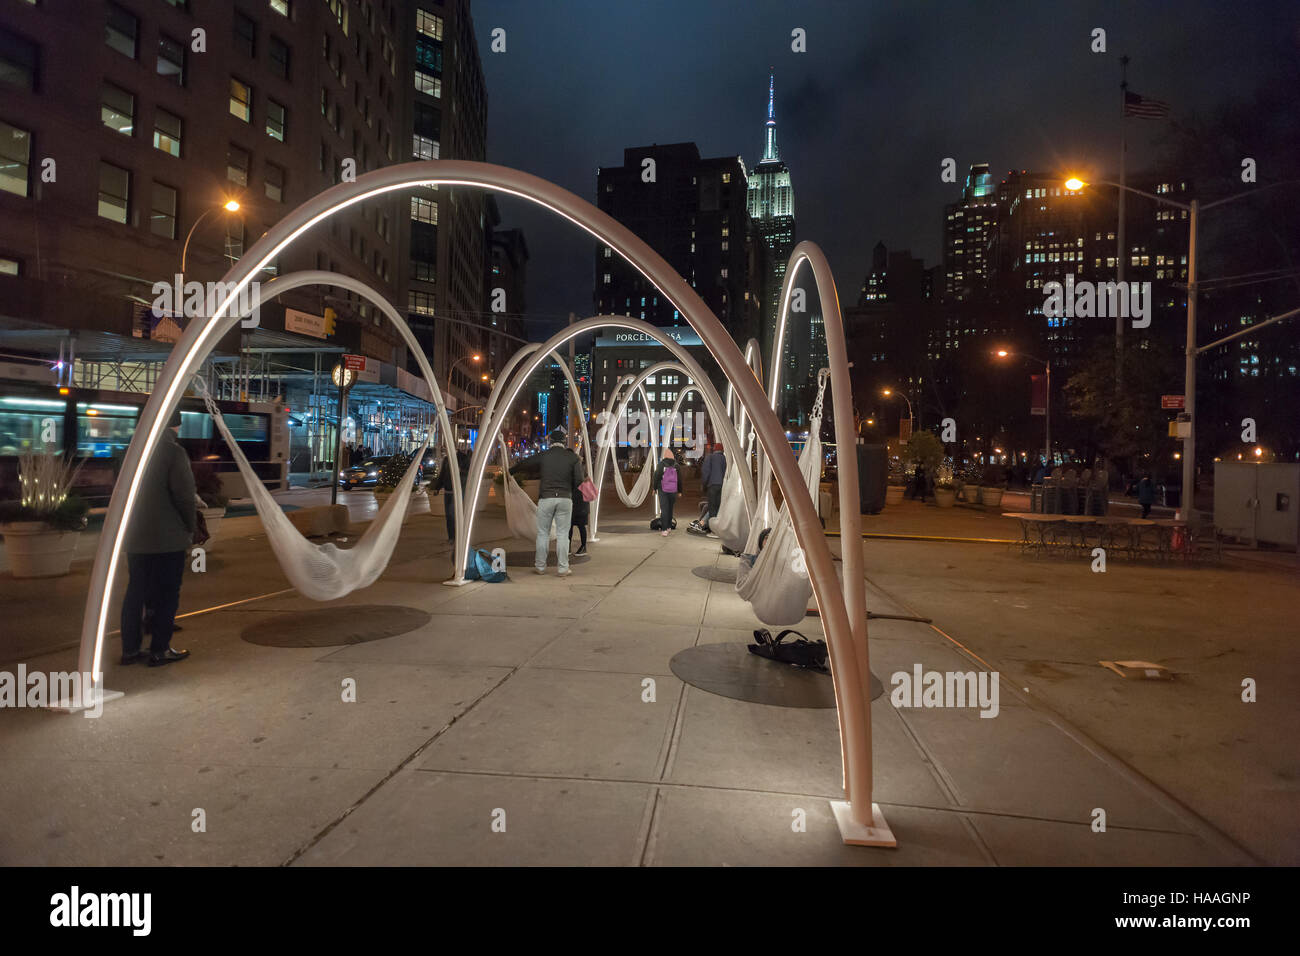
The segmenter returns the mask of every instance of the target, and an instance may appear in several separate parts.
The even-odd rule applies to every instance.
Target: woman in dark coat
[[[588,523],[590,515],[590,503],[584,499],[579,489],[575,487],[572,494],[572,514],[570,530],[570,545],[571,553],[576,556],[587,555],[587,548]],[[575,529],[580,533],[580,544],[576,551],[572,549],[572,534]]]

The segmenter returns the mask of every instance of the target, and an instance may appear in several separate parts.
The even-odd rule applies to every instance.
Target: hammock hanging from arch
[[[528,494],[514,479],[510,472],[508,451],[504,439],[498,434],[498,441],[502,457],[503,492],[508,526],[513,536],[527,540],[535,540],[537,529],[537,505]],[[551,528],[551,540],[555,537],[554,527]]]
[[[756,616],[765,624],[789,626],[797,624],[806,616],[808,602],[812,595],[812,585],[789,513],[789,500],[782,503],[762,550],[758,552],[758,539],[763,529],[761,503],[756,509],[744,553],[757,555],[751,568],[745,557],[738,560],[736,589],[739,596],[750,604]],[[818,375],[818,390],[809,422],[809,437],[798,459],[799,468],[816,510],[822,462],[822,445],[820,437],[824,393],[829,374],[824,368]]]
[[[408,467],[398,487],[354,547],[344,550],[331,543],[314,544],[303,537],[274,499],[254,471],[228,428],[202,380],[195,379],[196,387],[221,435],[226,442],[244,480],[267,535],[268,542],[282,570],[292,586],[303,596],[316,601],[334,600],[374,583],[387,567],[399,536],[409,500],[409,493],[428,445],[427,437]]]

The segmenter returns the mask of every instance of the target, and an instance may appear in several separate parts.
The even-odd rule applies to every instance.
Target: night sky
[[[1119,154],[1119,57],[1129,54],[1129,89],[1171,103],[1174,121],[1189,121],[1293,71],[1300,56],[1300,4],[1256,2],[905,2],[742,0],[475,0],[473,10],[488,89],[488,160],[543,176],[592,201],[598,165],[621,165],[624,147],[694,140],[704,156],[741,155],[751,169],[760,156],[769,67],[776,70],[778,141],[795,183],[797,238],[820,243],[834,269],[842,301],[853,304],[877,240],[936,263],[940,254],[943,205],[956,199],[968,165],[987,161],[1000,179],[1013,166],[1033,171],[1087,167],[1114,178]],[[593,243],[576,228],[514,199],[501,198],[504,225],[522,226],[531,251],[528,295],[532,339],[573,310],[581,317],[592,312]],[[1167,122],[1130,119],[1130,173],[1157,160]],[[940,182],[940,162],[947,156],[957,160],[959,185]],[[791,29],[806,29],[808,53],[791,52]],[[490,31],[507,29],[507,52],[490,52]],[[1107,53],[1090,52],[1091,30],[1107,30]]]

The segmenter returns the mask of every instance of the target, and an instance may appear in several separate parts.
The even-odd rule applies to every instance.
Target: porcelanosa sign
[[[644,333],[620,330],[610,330],[599,335],[596,342],[597,347],[645,345],[657,344],[656,339]],[[658,328],[660,334],[684,346],[702,346],[703,342],[695,331],[688,327]]]

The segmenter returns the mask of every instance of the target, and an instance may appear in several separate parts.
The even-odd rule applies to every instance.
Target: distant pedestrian
[[[723,484],[727,464],[721,443],[716,443],[709,454],[705,456],[701,468],[701,478],[707,501],[708,510],[707,517],[703,523],[709,534],[713,536],[711,521],[717,516],[720,507]]]
[[[182,417],[178,409],[172,416],[145,468],[125,537],[129,579],[121,611],[122,665],[130,665],[144,658],[142,624],[146,606],[152,613],[149,666],[158,666],[186,659],[190,652],[170,648],[187,554],[197,529],[196,488],[188,454],[177,440]]]
[[[572,496],[572,514],[570,532],[570,552],[576,556],[582,556],[587,554],[588,525],[590,514],[590,504],[584,497],[579,487],[575,486]],[[576,529],[579,534],[579,546],[576,551],[572,549],[572,533]]]
[[[926,500],[927,492],[927,476],[924,468],[922,464],[918,463],[915,469],[915,485],[916,493],[920,498],[923,504]]]
[[[559,577],[570,575],[569,548],[575,494],[583,479],[582,465],[577,455],[566,446],[567,434],[563,428],[556,428],[549,436],[550,446],[544,451],[521,461],[511,473],[537,474],[539,482],[535,555],[535,573],[545,574],[551,531],[554,526]]]
[[[455,496],[451,465],[448,458],[445,454],[439,466],[436,488],[443,492],[443,499],[447,534],[449,542],[454,542],[456,532],[455,517]],[[463,495],[468,475],[468,461],[465,456],[457,455]]]
[[[680,488],[680,469],[673,449],[669,447],[664,450],[664,455],[653,475],[653,490],[659,494],[661,535],[667,537],[672,528],[674,507]]]
[[[1154,502],[1155,492],[1155,486],[1150,474],[1146,472],[1137,484],[1137,497],[1142,509],[1141,518],[1147,518]]]

